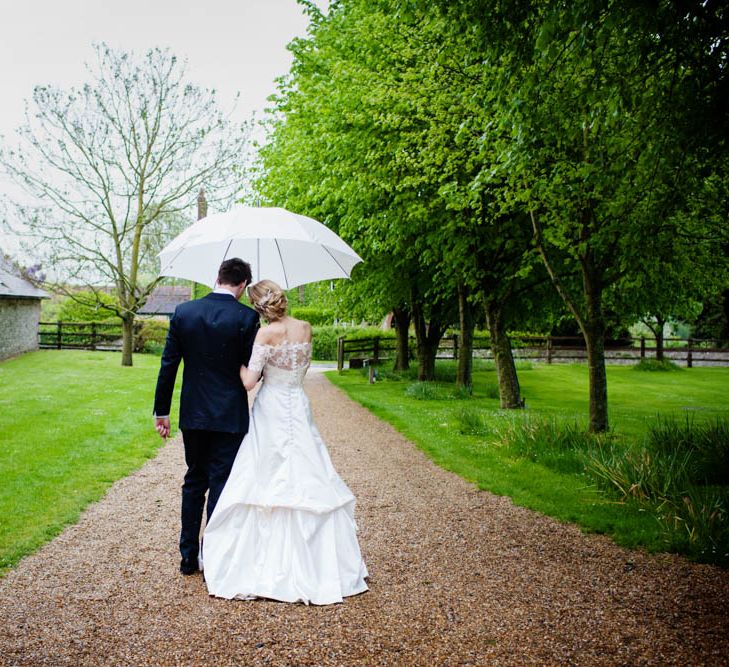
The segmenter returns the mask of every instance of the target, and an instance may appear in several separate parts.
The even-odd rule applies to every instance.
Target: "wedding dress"
[[[334,469],[325,445],[313,423],[309,401],[303,389],[303,381],[311,360],[311,343],[284,342],[275,346],[254,344],[248,369],[263,373],[263,382],[253,403],[249,430],[242,443],[226,484],[204,533],[203,548],[204,575],[210,594],[224,598],[267,598],[288,602],[329,604],[368,590],[365,577],[369,576],[358,546],[354,516],[355,497]]]

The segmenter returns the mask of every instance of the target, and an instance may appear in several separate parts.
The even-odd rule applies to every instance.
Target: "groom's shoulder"
[[[236,302],[239,307],[239,312],[247,318],[259,318],[258,313],[254,309],[247,305],[239,302]]]

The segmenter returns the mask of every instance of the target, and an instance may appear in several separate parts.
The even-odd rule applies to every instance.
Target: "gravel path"
[[[80,521],[0,580],[0,661],[5,665],[635,665],[729,665],[726,641],[729,636],[729,572],[689,563],[678,557],[627,551],[598,536],[584,536],[579,530],[513,505],[508,499],[481,492],[461,479],[436,467],[401,435],[344,396],[317,372],[306,381],[317,421],[337,467],[358,498],[361,547],[371,574],[371,591],[334,606],[310,607],[265,601],[226,601],[208,597],[202,577],[179,575],[177,546],[179,487],[183,471],[181,443],[175,438],[138,472],[116,483],[102,501],[88,508]]]

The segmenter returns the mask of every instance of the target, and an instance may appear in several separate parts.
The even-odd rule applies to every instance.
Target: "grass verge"
[[[520,380],[528,409],[514,412],[501,411],[493,395],[494,371],[486,365],[475,371],[473,396],[460,398],[444,381],[426,389],[411,389],[410,376],[394,381],[387,370],[380,375],[384,380],[371,386],[359,371],[329,372],[328,377],[354,399],[397,428],[441,466],[494,493],[511,497],[516,503],[562,520],[576,523],[586,531],[609,534],[619,544],[633,548],[678,551],[698,559],[726,564],[724,555],[700,548],[678,535],[686,526],[669,530],[665,513],[652,504],[614,492],[595,471],[595,459],[614,466],[640,448],[661,418],[679,422],[688,417],[695,426],[729,420],[729,410],[724,399],[729,388],[729,369],[698,368],[679,373],[636,373],[624,366],[608,367],[610,411],[613,433],[585,444],[587,417],[587,368],[579,365],[534,365],[520,370]],[[439,378],[451,378],[451,371],[443,361],[437,374]],[[695,510],[696,505],[685,504],[684,514]],[[610,459],[596,455],[610,451]],[[556,445],[543,447],[546,440]]]
[[[151,414],[159,357],[135,355],[133,368],[120,367],[120,355],[113,353],[48,350],[31,353],[0,363],[0,478],[4,481],[0,487],[0,574],[77,520],[84,507],[100,498],[114,481],[130,473],[155,454],[162,442],[154,431]]]

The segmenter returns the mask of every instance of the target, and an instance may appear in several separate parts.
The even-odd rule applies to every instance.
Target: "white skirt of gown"
[[[341,602],[343,598],[369,590],[365,580],[368,573],[359,549],[354,516],[355,498],[333,467],[326,447],[313,422],[308,399],[299,380],[284,381],[293,372],[275,369],[276,373],[269,372],[253,404],[249,430],[242,443],[226,484],[204,533],[203,548],[204,573],[209,593],[218,597],[248,599],[259,597],[288,602],[301,602],[320,605]],[[281,376],[278,383],[270,375]]]

